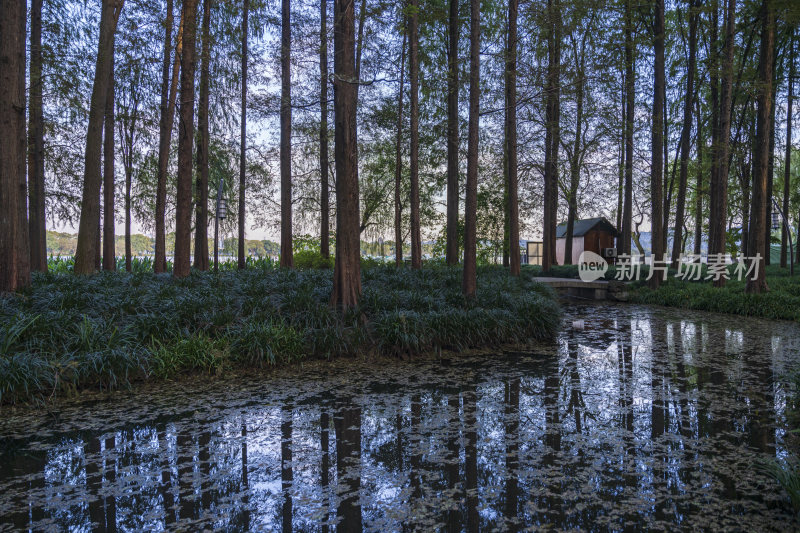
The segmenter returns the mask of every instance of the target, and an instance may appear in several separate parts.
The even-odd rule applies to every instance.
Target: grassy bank
[[[31,287],[18,294],[0,298],[0,403],[51,397],[86,388],[115,388],[140,379],[166,379],[192,372],[218,374],[235,367],[259,367],[290,363],[308,358],[329,358],[340,355],[415,354],[438,349],[463,349],[554,337],[559,324],[559,309],[550,290],[530,280],[530,274],[513,280],[502,267],[479,268],[477,299],[467,303],[461,294],[461,269],[433,267],[417,271],[372,266],[363,270],[363,294],[360,307],[344,315],[327,307],[333,281],[330,270],[280,270],[265,262],[261,267],[215,274],[194,272],[183,280],[147,272],[103,273],[86,277],[60,273],[36,275]]]
[[[788,276],[788,269],[782,269],[776,266],[768,266],[766,280],[771,291],[760,294],[749,294],[745,292],[746,282],[730,279],[724,288],[714,288],[710,281],[690,282],[676,279],[671,275],[665,283],[657,290],[650,290],[642,283],[635,284],[630,293],[632,301],[641,303],[758,317],[773,319],[780,319],[800,321],[800,273],[793,277]]]

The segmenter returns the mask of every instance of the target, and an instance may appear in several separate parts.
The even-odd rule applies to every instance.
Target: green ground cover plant
[[[559,328],[560,311],[552,290],[531,280],[530,272],[515,280],[501,267],[480,267],[477,298],[467,302],[461,294],[461,269],[431,266],[418,271],[390,266],[368,266],[362,270],[363,292],[360,307],[344,314],[328,307],[333,282],[329,268],[279,269],[270,261],[261,259],[245,270],[221,269],[219,273],[197,271],[179,281],[168,274],[154,275],[141,265],[132,272],[103,272],[90,276],[76,276],[64,268],[35,276],[32,286],[16,294],[0,297],[0,403],[52,398],[86,388],[111,389],[144,379],[168,379],[191,373],[219,374],[231,368],[268,367],[314,358],[376,354],[411,355],[444,349],[458,350],[553,338]]]

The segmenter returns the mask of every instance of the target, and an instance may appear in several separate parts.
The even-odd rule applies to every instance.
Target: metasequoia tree
[[[519,218],[518,193],[517,129],[517,118],[516,107],[517,93],[516,89],[517,77],[517,30],[518,0],[509,0],[508,7],[508,30],[507,41],[505,90],[506,104],[505,131],[506,135],[507,178],[509,226],[510,274],[517,277],[520,273]]]
[[[545,96],[545,150],[544,173],[543,250],[542,267],[543,271],[549,270],[552,265],[556,263],[556,225],[558,201],[558,159],[560,140],[560,73],[561,51],[561,8],[559,0],[548,0],[546,13],[548,33],[548,61]]]
[[[793,93],[795,70],[794,43],[794,34],[790,39],[789,48],[785,58],[789,63],[787,98],[786,141],[784,165],[784,182],[782,208],[783,214],[788,217],[791,187],[791,169],[793,102]],[[785,268],[792,258],[788,256],[788,241],[790,236],[786,224],[782,224],[781,248],[780,257],[780,267]]]
[[[459,5],[459,0],[450,0],[449,4],[447,60],[448,64],[447,89],[447,177],[446,261],[448,265],[456,265],[459,261],[458,224],[459,198],[459,125],[458,100],[458,71],[459,15],[458,11]]]
[[[10,292],[30,284],[30,254],[28,246],[28,224],[26,210],[26,185],[25,168],[26,164],[25,105],[25,49],[27,4],[26,0],[4,0],[0,5],[0,63],[3,67],[0,71],[0,121],[0,292]]]
[[[356,115],[358,81],[355,70],[354,23],[354,6],[352,0],[335,0],[334,19],[334,92],[336,196],[337,208],[336,247],[333,288],[330,305],[344,310],[354,307],[358,304],[361,292],[358,162]]]
[[[655,0],[655,21],[653,30],[655,59],[654,64],[654,92],[652,122],[652,153],[651,176],[651,190],[652,212],[651,216],[652,234],[652,252],[653,264],[664,259],[663,223],[662,202],[663,159],[664,109],[665,61],[664,28],[664,0]],[[649,286],[654,289],[659,287],[662,279],[657,272],[649,279]]]
[[[623,254],[631,254],[633,203],[633,138],[635,94],[634,54],[633,29],[633,8],[630,0],[626,0],[624,10],[624,61],[625,65],[624,86],[625,101],[624,106],[625,110],[624,131],[624,176],[622,222],[620,236],[618,240],[618,253]]]
[[[291,164],[291,91],[290,66],[291,37],[290,14],[290,0],[282,0],[281,49],[281,90],[280,113],[280,164],[281,186],[281,239],[280,266],[293,268],[292,233],[292,187]]]
[[[480,91],[479,83],[480,79],[480,0],[470,0],[470,72],[467,168],[466,182],[464,256],[462,291],[467,298],[474,298],[476,293],[477,258],[476,239],[477,213],[478,150],[479,105]]]
[[[328,158],[328,62],[327,9],[327,0],[320,0],[320,126],[320,152],[319,156],[320,172],[320,205],[321,209],[320,232],[320,249],[323,257],[328,258],[330,254],[329,245],[329,236],[330,228]]]
[[[249,0],[244,0],[242,26],[241,71],[241,103],[240,126],[240,151],[239,170],[238,235],[237,260],[238,268],[243,270],[246,266],[245,249],[245,215],[246,211],[245,198],[246,172],[246,118],[247,96],[247,71],[248,61],[247,57]]]
[[[409,0],[408,31],[409,37],[409,70],[410,92],[410,199],[411,259],[411,266],[415,269],[421,268],[421,239],[419,181],[419,31],[418,27],[419,19],[419,11],[418,0]]]
[[[184,23],[184,42],[181,55],[180,100],[178,136],[178,161],[174,260],[173,275],[178,278],[188,276],[190,268],[192,187],[194,122],[196,20],[197,0],[183,0],[182,10]]]
[[[101,156],[103,140],[103,125],[113,60],[113,44],[119,15],[122,8],[123,0],[103,0],[101,10],[99,39],[93,87],[90,106],[84,156],[84,177],[77,246],[75,258],[74,272],[78,274],[88,274],[95,271],[98,252],[101,180]]]
[[[406,33],[404,30],[400,56],[400,80],[397,98],[396,135],[395,158],[394,210],[395,252],[395,258],[396,266],[402,266],[403,262],[402,207],[402,137],[403,115],[403,103],[405,64],[406,38]]]
[[[761,47],[758,73],[757,96],[757,120],[754,159],[754,166],[749,238],[748,248],[754,257],[765,249],[765,228],[768,224],[766,204],[770,201],[767,195],[767,177],[769,162],[769,135],[773,113],[772,91],[774,63],[775,25],[775,8],[773,0],[762,0],[760,11],[761,27]],[[764,256],[752,260],[756,265],[758,272],[756,276],[748,278],[746,288],[747,293],[760,293],[768,290],[764,269]]]
[[[170,79],[171,47],[171,40],[173,20],[173,0],[167,0],[167,8],[165,24],[164,52],[162,62],[162,71],[160,105],[159,138],[157,179],[155,209],[155,242],[154,273],[162,273],[166,271],[166,193],[167,168],[169,163],[169,152],[176,105],[178,78],[183,38],[184,17],[181,15],[175,50],[175,56],[172,65],[172,73]]]
[[[31,0],[31,9],[29,93],[28,161],[28,185],[30,257],[30,269],[37,271],[47,271],[45,199],[44,146],[44,133],[42,99],[42,8],[43,0]]]
[[[196,269],[204,271],[209,269],[208,233],[209,165],[209,89],[210,35],[211,0],[203,0],[203,9],[201,37],[202,44],[197,127],[198,128],[196,157],[197,161],[195,233],[194,260],[194,265]]]
[[[103,229],[102,270],[116,271],[115,242],[115,181],[114,177],[115,171],[115,144],[114,125],[115,121],[114,106],[115,93],[114,88],[115,81],[114,70],[114,47],[112,42],[112,57],[105,112],[103,156]]]

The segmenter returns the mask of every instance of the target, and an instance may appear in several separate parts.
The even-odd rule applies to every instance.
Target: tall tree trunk
[[[418,0],[409,0],[409,68],[410,90],[410,193],[411,267],[418,270],[422,266],[419,184],[419,50],[419,33],[418,29],[419,11]]]
[[[520,274],[519,217],[518,195],[517,120],[516,114],[517,96],[516,86],[517,80],[517,32],[518,0],[509,0],[508,9],[508,26],[505,87],[506,91],[506,127],[508,187],[509,236],[510,264],[510,274],[515,277]]]
[[[465,213],[464,260],[462,286],[462,292],[468,298],[474,298],[477,290],[477,252],[476,247],[478,160],[478,144],[480,80],[480,0],[470,0],[470,77],[469,100],[468,138]]]
[[[293,268],[292,229],[292,187],[291,164],[291,88],[290,69],[291,37],[290,14],[290,0],[282,0],[281,51],[281,92],[280,115],[280,163],[281,185],[281,240],[280,267]]]
[[[455,266],[459,261],[458,216],[459,206],[459,144],[458,81],[459,0],[449,0],[448,39],[447,117],[447,189],[446,264]]]
[[[625,70],[623,65],[621,74],[622,80],[620,95],[621,107],[621,129],[618,164],[618,197],[616,215],[616,227],[620,232],[622,228],[625,170],[625,141],[626,137],[625,133],[626,115],[626,93]],[[618,238],[617,247],[618,253],[622,253],[621,244],[622,240]]]
[[[240,128],[240,157],[239,180],[238,221],[238,245],[237,250],[238,268],[243,270],[246,266],[245,247],[245,229],[246,211],[245,196],[246,174],[246,119],[247,97],[248,34],[249,0],[244,0],[243,10],[242,31],[241,84],[241,105]]]
[[[773,207],[775,146],[776,110],[775,106],[777,87],[777,79],[776,75],[777,69],[773,67],[772,94],[771,98],[772,106],[771,127],[769,135],[769,153],[768,160],[766,206],[764,251],[763,252],[765,267],[771,264],[772,215]],[[777,57],[772,61],[777,64]],[[777,52],[773,52],[774,57]]]
[[[398,92],[397,113],[396,140],[395,175],[394,204],[395,248],[395,260],[397,268],[403,265],[402,207],[401,196],[402,188],[402,142],[403,108],[404,78],[405,70],[406,33],[404,30],[401,50],[400,73],[400,83]]]
[[[570,160],[570,180],[568,194],[568,213],[565,238],[564,258],[563,264],[572,264],[573,244],[574,225],[577,214],[577,194],[579,186],[580,168],[581,159],[580,154],[582,135],[583,109],[584,103],[584,85],[585,39],[578,54],[576,53],[577,64],[576,99],[576,125],[572,156]]]
[[[3,67],[0,71],[0,130],[0,292],[11,292],[30,284],[30,256],[26,198],[27,194],[25,170],[26,160],[25,107],[26,38],[27,4],[26,0],[4,0],[0,5],[0,63]]]
[[[709,251],[710,254],[724,254],[726,247],[727,197],[727,189],[729,168],[730,114],[732,99],[733,60],[734,42],[735,16],[735,0],[728,0],[725,23],[725,39],[721,83],[721,93],[720,108],[718,114],[718,142],[714,147],[712,155],[716,163],[716,171],[712,171],[712,192],[711,201],[713,216],[711,221],[712,247]],[[715,286],[724,286],[725,278],[721,277],[714,282]]]
[[[652,232],[652,265],[656,266],[656,262],[664,260],[664,246],[663,235],[664,229],[662,195],[663,166],[664,162],[663,156],[664,112],[665,58],[664,29],[664,0],[656,0],[655,6],[654,43],[654,91],[652,125],[652,153],[651,186],[652,214],[651,218]],[[649,286],[654,289],[660,286],[662,279],[660,273],[654,273],[649,281]]]
[[[794,40],[794,35],[792,35],[789,45],[789,49],[786,55],[789,64],[787,103],[786,140],[784,171],[783,203],[782,208],[784,216],[788,217],[791,186],[792,125],[793,111],[793,84],[795,73]],[[789,240],[790,236],[786,222],[782,226],[780,266],[785,269],[788,263],[792,261],[792,258],[788,256],[789,250]]]
[[[125,213],[125,268],[127,272],[131,272],[132,268],[131,218],[131,192],[134,161],[133,157],[136,138],[136,126],[138,119],[138,109],[140,93],[138,85],[132,92],[132,99],[123,109],[118,126],[121,142],[122,161],[124,169],[125,179],[124,209]],[[138,75],[134,84],[141,83]]]
[[[328,47],[327,24],[327,0],[320,0],[320,107],[321,111],[320,134],[320,171],[321,181],[320,190],[321,218],[320,239],[321,255],[327,259],[330,255],[329,235],[330,229],[328,158]]]
[[[552,265],[557,263],[555,249],[555,236],[557,220],[558,174],[558,156],[560,139],[559,126],[560,104],[559,106],[560,58],[560,6],[558,0],[547,0],[548,51],[548,62],[546,88],[546,117],[544,179],[544,191],[543,252],[542,271],[548,271]]]
[[[184,23],[184,42],[181,57],[178,159],[174,261],[173,268],[173,275],[178,278],[188,276],[190,269],[192,192],[193,160],[192,154],[194,135],[195,60],[197,0],[183,0],[182,10]]]
[[[336,247],[333,290],[330,305],[344,310],[357,306],[361,292],[360,251],[360,239],[357,129],[356,124],[357,89],[358,83],[355,70],[354,35],[354,6],[352,0],[335,0],[334,25],[334,73],[335,149],[337,220]]]
[[[690,155],[690,137],[692,121],[692,109],[694,102],[694,79],[696,67],[696,46],[697,42],[698,8],[697,2],[692,1],[689,8],[689,55],[687,71],[686,91],[684,105],[683,126],[680,141],[680,148],[681,152],[680,159],[679,184],[676,206],[675,228],[673,237],[672,260],[672,266],[677,267],[679,256],[682,251],[682,233],[688,184],[688,166]]]
[[[700,111],[699,97],[695,99],[697,115],[696,120],[697,128],[696,139],[697,169],[695,191],[695,227],[694,246],[693,253],[699,256],[702,251],[703,210],[703,196],[705,195],[704,184],[703,154],[705,147],[702,131],[702,117]]]
[[[115,92],[114,87],[115,82],[114,69],[114,47],[112,43],[112,55],[110,75],[105,111],[103,161],[103,237],[102,270],[116,271],[115,234],[115,131],[114,124],[115,120],[114,107]]]
[[[101,178],[101,159],[103,124],[113,59],[113,44],[119,12],[122,7],[122,0],[103,0],[101,12],[100,29],[94,81],[89,114],[84,161],[85,166],[80,219],[74,270],[76,274],[87,274],[95,271],[99,230]]]
[[[167,170],[169,162],[169,155],[175,111],[175,104],[177,96],[177,88],[183,37],[183,15],[181,15],[175,51],[175,56],[172,62],[172,74],[170,80],[171,46],[171,40],[173,21],[173,0],[167,0],[167,12],[165,22],[165,31],[160,110],[158,164],[155,209],[155,242],[154,273],[162,273],[166,271],[166,192]]]
[[[197,203],[196,208],[194,258],[194,265],[197,270],[204,271],[209,270],[208,231],[209,169],[209,94],[210,30],[211,0],[203,0],[202,35],[201,63],[197,127],[198,131],[197,162],[198,166],[196,188]]]
[[[625,0],[624,30],[625,38],[625,96],[626,100],[625,107],[626,114],[624,131],[625,137],[625,176],[622,226],[620,240],[622,245],[618,247],[620,254],[631,254],[632,226],[633,162],[633,140],[634,118],[635,90],[634,65],[633,18],[631,0]]]
[[[754,155],[754,178],[752,190],[752,205],[748,248],[753,255],[764,250],[766,233],[765,228],[769,222],[766,218],[766,205],[769,200],[767,196],[767,177],[769,162],[769,133],[772,129],[771,120],[773,113],[772,90],[774,63],[775,25],[775,7],[772,0],[762,0],[760,11],[760,18],[762,22],[761,37],[761,45],[757,91],[758,108],[757,113],[756,149]],[[757,275],[747,279],[746,293],[761,293],[769,290],[765,278],[763,257],[755,260],[758,271]]]
[[[131,229],[131,198],[132,176],[132,166],[125,165],[125,198],[124,202],[125,216],[125,266],[126,272],[132,272],[132,252]]]
[[[47,272],[45,199],[44,144],[42,98],[42,0],[31,0],[30,57],[29,119],[28,142],[29,218],[30,270]]]

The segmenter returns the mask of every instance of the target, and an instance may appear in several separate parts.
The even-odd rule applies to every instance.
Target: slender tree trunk
[[[105,109],[104,140],[103,154],[104,158],[103,169],[103,237],[102,270],[116,271],[115,234],[115,130],[114,126],[115,118],[114,105],[115,93],[114,86],[115,82],[114,69],[114,47],[112,43],[112,57],[107,99]]]
[[[238,245],[237,250],[238,268],[243,270],[246,266],[245,247],[245,230],[246,210],[245,197],[246,175],[246,125],[248,57],[247,58],[248,34],[249,0],[244,0],[242,25],[241,90],[240,144],[239,192],[238,209]]]
[[[719,121],[720,113],[719,84],[719,58],[718,37],[719,15],[719,0],[712,0],[712,11],[710,20],[708,66],[710,82],[711,132],[710,162],[709,199],[709,243],[708,254],[714,253],[717,248],[715,241],[717,234],[716,221],[719,208],[716,190],[718,185],[718,154],[720,139]],[[724,229],[724,220],[722,225]]]
[[[624,196],[620,252],[624,254],[631,254],[632,226],[633,161],[633,140],[634,118],[635,92],[634,63],[633,22],[633,8],[630,0],[625,0],[625,19],[624,23],[625,43],[625,93],[626,97],[625,110],[626,114],[625,121],[625,173]]]
[[[711,200],[714,212],[712,222],[713,234],[711,254],[725,253],[726,245],[727,197],[727,188],[729,167],[730,113],[732,102],[733,57],[734,45],[735,13],[735,0],[728,0],[725,24],[726,28],[721,83],[721,99],[720,103],[718,133],[718,144],[714,147],[713,154],[716,165],[716,171],[712,173],[713,190]],[[714,282],[715,286],[724,286],[725,278],[721,277]]]
[[[559,103],[560,61],[560,5],[558,0],[548,0],[547,6],[548,44],[548,58],[546,98],[546,125],[545,140],[544,191],[543,255],[542,270],[547,272],[552,265],[557,263],[555,249],[555,234],[557,219],[558,177],[558,156],[560,139],[559,124],[560,107]]]
[[[459,261],[458,217],[459,205],[459,137],[458,90],[459,82],[458,78],[459,4],[459,0],[449,0],[448,39],[447,117],[447,192],[446,261],[447,265],[456,265]]]
[[[4,65],[0,71],[0,131],[0,293],[13,291],[30,284],[30,266],[29,233],[26,200],[27,192],[25,170],[26,162],[25,107],[26,41],[27,2],[23,0],[4,0],[0,5],[0,64]]]
[[[335,0],[334,27],[334,72],[335,150],[337,218],[336,248],[333,290],[330,305],[343,310],[351,308],[358,304],[361,291],[360,258],[360,239],[357,129],[356,124],[357,90],[358,83],[355,70],[354,35],[354,6],[352,0]]]
[[[194,265],[197,270],[204,271],[209,270],[208,231],[209,169],[209,94],[210,32],[211,0],[203,0],[201,65],[199,93],[198,118],[197,174],[196,191],[197,202],[196,209],[194,259]]]
[[[580,168],[580,149],[582,137],[583,108],[584,104],[584,44],[582,43],[580,51],[576,56],[578,60],[576,88],[576,125],[572,156],[570,160],[570,181],[568,195],[568,211],[563,264],[572,264],[574,225],[577,214],[577,194],[579,186]]]
[[[771,127],[769,135],[769,155],[768,160],[766,206],[764,251],[763,251],[765,267],[771,264],[772,215],[773,209],[774,177],[776,112],[775,106],[777,87],[777,80],[776,73],[777,69],[773,67],[772,94],[771,98],[772,106]],[[777,63],[777,58],[774,58],[774,64]],[[773,51],[773,56],[777,53]]]
[[[697,159],[697,168],[695,192],[695,223],[694,254],[699,256],[702,251],[703,210],[703,197],[705,194],[704,183],[703,154],[705,147],[702,131],[702,117],[700,111],[699,97],[695,99],[697,108],[696,111],[697,135],[696,149]]]
[[[197,0],[183,0],[182,10],[184,23],[184,42],[181,58],[178,163],[176,207],[175,244],[173,275],[178,278],[188,276],[190,269],[192,192],[193,162],[192,154],[194,135],[195,60]]]
[[[783,203],[782,208],[783,214],[788,217],[791,186],[792,125],[793,111],[793,85],[795,73],[794,40],[794,35],[792,35],[789,46],[789,50],[786,56],[789,64],[787,103],[786,140],[784,171]],[[788,256],[789,252],[789,234],[787,225],[785,222],[782,227],[780,266],[785,269],[792,258]]]
[[[418,29],[419,11],[418,0],[409,0],[409,68],[410,90],[410,204],[411,212],[410,216],[411,236],[411,267],[418,270],[422,265],[419,186],[419,133],[418,129],[419,121],[419,33]]]
[[[673,239],[672,258],[672,266],[677,267],[679,257],[682,251],[682,233],[688,184],[688,167],[690,155],[690,138],[692,119],[692,109],[694,101],[694,79],[696,67],[696,52],[698,16],[698,8],[696,2],[692,2],[689,8],[689,55],[687,71],[686,91],[684,105],[683,125],[680,142],[680,148],[681,152],[680,159],[679,184],[676,209],[675,227]]]
[[[328,56],[327,15],[327,0],[320,0],[320,107],[321,111],[320,134],[320,161],[321,191],[320,199],[321,211],[320,243],[322,256],[326,258],[330,256],[329,234],[330,230],[328,159]]]
[[[618,198],[616,216],[616,227],[620,232],[622,228],[625,173],[625,141],[626,137],[625,133],[626,115],[626,92],[625,71],[624,65],[621,72],[622,84],[620,93],[621,97],[621,129],[618,164]],[[617,246],[617,250],[620,254],[623,252],[621,247],[622,239],[618,239]]]
[[[44,146],[42,99],[42,0],[31,0],[30,67],[28,153],[29,206],[30,270],[47,272],[45,200]]]
[[[132,167],[126,165],[125,172],[125,199],[124,203],[125,213],[125,266],[126,272],[132,272],[132,253],[131,230],[131,198],[132,176]]]
[[[400,71],[400,83],[398,92],[397,113],[396,142],[395,173],[394,207],[395,229],[395,260],[397,268],[403,265],[402,209],[401,195],[402,191],[402,142],[403,108],[404,78],[405,70],[406,33],[404,32],[401,50]]]
[[[754,156],[754,180],[752,190],[752,206],[748,249],[752,252],[765,250],[765,227],[769,222],[766,218],[766,205],[769,200],[767,196],[767,177],[769,162],[769,133],[772,128],[770,122],[773,115],[772,88],[774,64],[775,22],[775,7],[772,0],[762,0],[760,11],[760,18],[762,22],[761,37],[761,45],[757,91],[758,108],[757,113],[756,150]],[[758,269],[757,276],[748,278],[746,289],[747,293],[761,293],[769,290],[765,278],[763,258],[754,260]]]
[[[280,116],[280,162],[281,184],[281,248],[280,263],[281,267],[293,268],[292,229],[292,187],[291,164],[291,96],[290,61],[291,45],[290,0],[282,0],[281,51],[281,93]]]
[[[100,30],[94,82],[90,107],[84,160],[85,168],[78,238],[74,269],[76,274],[87,274],[95,271],[99,231],[101,176],[101,160],[103,124],[113,59],[113,45],[119,11],[122,7],[122,0],[103,0],[101,12]]]
[[[653,266],[659,261],[664,260],[663,221],[662,187],[664,158],[663,160],[664,108],[665,61],[664,28],[664,0],[656,0],[655,7],[654,42],[654,92],[652,126],[652,155],[651,186],[652,214],[651,218],[652,232],[652,256]],[[654,289],[660,286],[662,279],[658,272],[649,279],[649,286]]]
[[[165,22],[165,31],[160,110],[158,165],[155,210],[155,242],[154,273],[162,273],[166,271],[166,186],[172,130],[175,113],[175,106],[183,36],[183,16],[181,15],[175,51],[175,57],[172,63],[172,74],[170,80],[171,46],[171,40],[173,21],[173,0],[167,0],[167,12]]]
[[[480,79],[480,0],[470,0],[470,77],[469,100],[468,140],[465,211],[464,260],[462,287],[463,294],[468,298],[474,298],[477,290],[477,262],[476,237],[477,215],[478,145]]]
[[[518,0],[509,0],[508,7],[508,47],[506,59],[506,117],[508,188],[509,233],[510,267],[510,275],[515,276],[520,275],[519,217],[518,194],[517,128],[517,119],[516,115],[517,97],[516,85],[517,81],[517,32]]]

